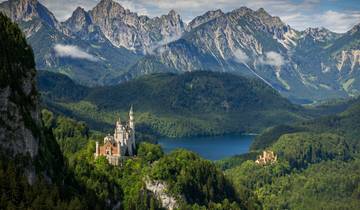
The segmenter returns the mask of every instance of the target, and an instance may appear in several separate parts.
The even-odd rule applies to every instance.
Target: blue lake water
[[[225,136],[201,137],[179,138],[163,138],[158,141],[163,148],[166,154],[176,149],[181,148],[189,150],[197,153],[204,158],[211,160],[219,160],[231,156],[239,154],[243,154],[248,152],[253,139],[256,136],[252,135],[229,135]]]

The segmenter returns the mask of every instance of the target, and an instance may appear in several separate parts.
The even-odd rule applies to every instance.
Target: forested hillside
[[[336,115],[331,115],[303,122],[285,126],[285,125],[276,126],[267,130],[255,139],[252,146],[252,149],[260,149],[265,148],[271,145],[281,136],[285,134],[301,132],[305,131],[317,134],[326,133],[331,133],[339,135],[343,137],[351,146],[355,150],[360,150],[360,136],[360,100],[357,99],[349,102],[351,104],[345,111],[340,113]]]
[[[94,129],[103,131],[110,128],[117,116],[126,117],[126,113],[132,104],[135,109],[135,116],[140,127],[161,135],[173,137],[196,135],[215,135],[227,133],[259,132],[264,128],[282,123],[289,123],[309,117],[301,107],[292,104],[267,85],[259,80],[246,78],[225,73],[205,72],[196,72],[181,74],[157,74],[146,76],[115,86],[88,88],[77,85],[64,76],[44,71],[40,71],[38,78],[38,84],[48,108],[57,113],[61,113],[86,121]]]
[[[357,209],[360,204],[360,167],[359,160],[360,124],[359,99],[355,99],[341,106],[349,107],[347,110],[336,115],[332,115],[289,125],[276,126],[268,129],[254,139],[251,153],[226,159],[216,163],[225,170],[226,175],[234,184],[236,189],[247,192],[249,196],[248,200],[255,200],[265,209]],[[259,165],[254,162],[260,152],[264,149],[274,151],[278,156],[278,163],[264,166]]]

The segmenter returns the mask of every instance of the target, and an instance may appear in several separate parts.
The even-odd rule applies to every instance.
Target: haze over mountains
[[[244,7],[225,13],[220,10],[210,11],[185,24],[178,13],[172,10],[166,15],[153,18],[138,15],[124,8],[119,4],[110,0],[103,0],[89,12],[78,7],[69,19],[62,23],[56,20],[55,16],[45,7],[35,0],[11,0],[0,4],[0,10],[17,22],[24,32],[35,53],[37,68],[59,72],[67,75],[79,83],[92,86],[103,85],[114,85],[138,76],[157,72],[184,72],[200,70],[208,70],[233,73],[259,78],[294,101],[317,100],[358,95],[360,88],[360,23],[345,34],[334,33],[324,28],[310,28],[304,31],[297,31],[276,17],[271,16],[263,9],[254,10]]]

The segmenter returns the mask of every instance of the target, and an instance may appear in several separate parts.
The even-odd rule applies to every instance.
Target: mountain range
[[[183,22],[179,14],[172,10],[166,15],[152,18],[134,13],[111,0],[102,0],[92,9],[88,11],[78,7],[67,21],[61,22],[44,6],[36,0],[10,0],[0,4],[0,10],[19,24],[33,48],[38,69],[55,71],[66,75],[80,84],[91,86],[115,85],[145,74],[164,72],[180,73],[201,70],[206,70],[231,73],[258,78],[293,101],[301,103],[332,98],[355,96],[360,92],[360,23],[344,34],[335,33],[323,28],[310,28],[303,31],[299,31],[286,24],[278,17],[271,16],[262,8],[255,11],[246,7],[242,7],[226,13],[220,10],[209,11],[187,23]]]

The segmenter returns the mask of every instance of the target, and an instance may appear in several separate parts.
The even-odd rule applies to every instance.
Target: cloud
[[[76,59],[83,59],[95,62],[99,60],[99,59],[92,55],[82,50],[78,47],[73,45],[68,45],[56,44],[54,47],[55,52],[58,57],[68,57]]]
[[[234,57],[237,62],[242,63],[247,63],[250,59],[246,54],[246,53],[241,50],[242,49],[237,49],[234,53]]]
[[[284,16],[282,18],[284,22],[289,23],[293,27],[299,30],[302,30],[309,27],[323,27],[335,32],[342,33],[347,31],[351,29],[356,24],[360,23],[360,11],[351,11],[341,12],[330,10],[324,12],[319,14],[308,14],[296,13]]]
[[[344,13],[331,10],[327,11],[319,17],[321,26],[326,27],[324,28],[329,28],[336,32],[343,32],[348,30],[354,25],[358,23],[360,23],[360,12],[352,12]]]
[[[166,45],[177,40],[181,38],[181,35],[174,35],[169,37],[168,37],[158,42],[154,43],[148,48],[147,53],[152,54],[154,54],[154,52],[161,54],[165,51],[163,50],[166,49]]]
[[[265,53],[265,57],[261,57],[260,59],[260,63],[267,65],[276,66],[274,67],[279,67],[285,64],[285,61],[282,55],[273,51],[270,51]]]

